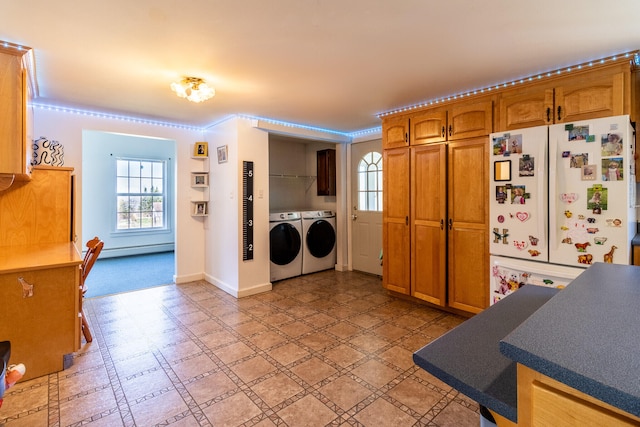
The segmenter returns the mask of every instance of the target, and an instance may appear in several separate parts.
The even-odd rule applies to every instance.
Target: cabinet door
[[[324,150],[317,151],[317,196],[336,196],[336,153],[335,149],[326,149]]]
[[[23,133],[23,127],[26,121],[23,100],[24,92],[22,62],[22,57],[14,52],[0,49],[0,150],[2,154],[0,158],[0,173],[17,174],[15,175],[25,174],[27,166],[26,151],[26,139]]]
[[[446,141],[447,111],[444,109],[433,109],[410,117],[410,144],[415,145],[440,142]]]
[[[588,79],[573,79],[555,88],[555,102],[556,106],[554,119],[555,123],[570,122],[595,118],[615,116],[630,113],[629,108],[625,108],[625,72],[612,73],[600,74]]]
[[[487,307],[489,299],[488,280],[489,276],[488,237],[488,150],[489,142],[487,136],[468,140],[449,143],[448,152],[448,268],[448,303],[451,307],[473,313],[478,313]]]
[[[405,147],[409,145],[409,119],[401,115],[401,117],[393,117],[382,119],[382,141],[383,149]]]
[[[446,305],[446,229],[445,225],[447,200],[446,189],[446,144],[441,143],[421,146],[411,148],[411,208],[412,212],[411,219],[411,294],[416,297],[441,306]]]
[[[408,295],[410,291],[410,248],[409,225],[409,198],[410,194],[409,185],[409,173],[410,157],[408,148],[398,148],[390,150],[384,150],[383,157],[383,286],[388,289]]]
[[[507,91],[501,94],[499,104],[499,123],[497,127],[498,131],[503,131],[536,126],[552,124],[554,113],[554,92],[552,88],[534,88],[536,89],[524,91],[520,90]]]
[[[449,122],[447,130],[449,140],[455,140],[488,135],[492,132],[493,126],[493,104],[491,100],[474,103],[461,103],[458,105],[453,105],[450,110],[448,118]]]

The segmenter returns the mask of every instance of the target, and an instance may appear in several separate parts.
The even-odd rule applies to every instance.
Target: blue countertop
[[[516,422],[517,418],[517,390],[516,363],[499,352],[499,342],[535,312],[539,308],[560,291],[556,289],[530,285],[524,287],[482,312],[416,352],[413,357],[415,363],[441,380],[481,404],[510,420]]]
[[[640,267],[595,263],[502,340],[500,347],[501,352],[512,360],[634,415],[640,416]]]

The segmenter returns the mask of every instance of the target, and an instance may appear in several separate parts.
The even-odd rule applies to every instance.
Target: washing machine
[[[275,281],[297,276],[302,275],[302,262],[303,258],[302,241],[302,225],[300,212],[275,212],[270,214],[269,220],[270,226],[270,280]]]
[[[306,274],[329,269],[334,269],[336,262],[336,220],[335,213],[330,210],[317,210],[313,211],[305,211],[301,212],[302,219],[303,239],[303,253],[302,274]]]

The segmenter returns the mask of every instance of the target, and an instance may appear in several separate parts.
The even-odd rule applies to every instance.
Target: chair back
[[[81,280],[82,285],[84,285],[86,278],[91,270],[104,246],[104,242],[97,237],[93,238],[86,243],[87,248],[82,265]]]

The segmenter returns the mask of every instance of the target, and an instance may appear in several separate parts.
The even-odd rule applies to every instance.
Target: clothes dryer
[[[336,220],[335,213],[330,210],[318,210],[314,211],[305,211],[301,212],[302,217],[303,237],[303,255],[302,274],[306,274],[323,270],[335,268],[336,260]]]
[[[270,280],[275,281],[297,276],[302,275],[302,261],[303,257],[302,242],[302,229],[301,216],[299,212],[277,212],[270,214],[269,220],[270,224]]]

